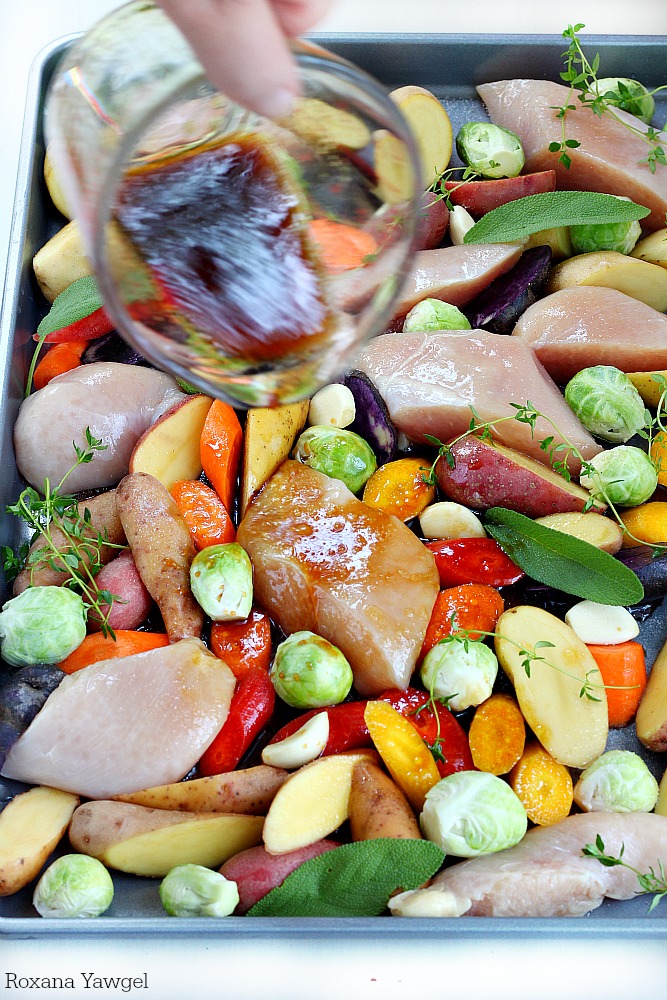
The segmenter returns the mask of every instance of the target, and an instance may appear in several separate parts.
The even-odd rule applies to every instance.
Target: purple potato
[[[28,727],[43,706],[50,694],[54,691],[65,676],[64,672],[56,666],[46,665],[25,666],[12,675],[0,688],[0,769],[3,765],[7,754],[13,745]]]
[[[91,341],[88,347],[84,350],[81,360],[83,364],[90,364],[100,362],[113,362],[146,367],[152,367],[151,363],[142,355],[121,338],[117,332],[113,331],[103,336]]]
[[[497,334],[510,335],[522,313],[544,295],[550,270],[552,255],[551,247],[539,246],[525,250],[517,264],[506,273],[493,280],[485,290],[471,302],[464,311],[473,329],[484,329]]]
[[[354,432],[367,441],[375,453],[379,465],[389,462],[396,452],[398,440],[398,432],[389,414],[386,404],[374,384],[364,373],[355,370],[346,374],[341,380],[351,391],[355,401],[356,411],[355,421],[346,429]]]

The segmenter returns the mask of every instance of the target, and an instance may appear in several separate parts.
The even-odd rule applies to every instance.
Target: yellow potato
[[[417,86],[405,86],[393,91],[390,96],[407,120],[416,141],[422,167],[422,186],[424,190],[428,189],[447,167],[451,158],[453,146],[453,135],[451,122],[447,112],[435,95],[427,89]]]
[[[92,266],[84,250],[79,229],[76,221],[71,221],[55,234],[33,257],[33,268],[39,287],[49,302],[53,302],[57,296],[76,280],[92,274]]]
[[[667,816],[667,771],[666,769],[659,784],[659,793],[657,802],[654,811],[657,815]]]
[[[547,288],[547,294],[578,285],[600,286],[612,288],[649,305],[661,312],[667,311],[667,270],[658,265],[613,251],[598,251],[574,256],[555,266],[551,271]]]
[[[66,218],[71,219],[72,215],[68,208],[66,200],[60,183],[60,179],[55,168],[50,152],[50,148],[47,147],[45,155],[43,171],[44,171],[44,177],[47,188],[54,205]]]
[[[568,512],[551,514],[535,519],[537,523],[585,541],[604,551],[614,554],[620,550],[623,540],[623,531],[616,521],[600,513],[590,511],[586,513]]]
[[[290,774],[285,770],[265,765],[253,767],[206,777],[163,785],[131,793],[115,796],[114,800],[128,802],[159,809],[202,812],[239,813],[249,815],[265,815],[278,790]]]
[[[653,665],[637,711],[636,720],[636,730],[638,739],[650,750],[664,752],[667,748],[667,643],[661,650]]]
[[[305,424],[308,414],[309,400],[273,408],[253,408],[248,411],[245,424],[244,439],[243,471],[241,481],[241,517],[243,517],[248,506],[254,496],[280,465],[289,456],[297,436]]]
[[[4,809],[0,815],[0,896],[10,895],[18,891],[35,878],[63,836],[79,801],[77,795],[47,787],[38,786],[16,796]]]
[[[661,266],[667,269],[667,228],[662,229],[652,233],[639,241],[632,250],[630,255],[639,259],[653,263]]]
[[[522,605],[510,609],[501,615],[496,626],[495,648],[500,664],[512,683],[524,717],[542,745],[559,763],[580,768],[587,766],[605,750],[608,733],[608,716],[606,695],[598,667],[590,651],[569,626],[553,615],[537,607]],[[581,695],[586,681],[595,685],[591,692],[596,701]],[[525,670],[526,650],[536,656],[529,663],[529,674]],[[540,641],[552,645],[535,648]]]
[[[667,370],[660,370],[648,372],[637,372],[627,373],[630,380],[637,390],[647,406],[656,407],[660,401],[664,388],[661,382],[652,376],[657,376],[667,381]]]
[[[353,841],[369,840],[378,838],[421,839],[421,832],[414,813],[403,793],[392,779],[376,764],[370,760],[362,760],[357,763],[353,769],[349,802],[350,831]]]
[[[233,855],[261,843],[263,817],[209,812],[188,812],[149,808],[131,803],[105,800],[84,803],[74,812],[69,831],[70,842],[75,850],[95,857],[109,867],[142,876],[163,877],[176,865],[196,864],[217,869]]]

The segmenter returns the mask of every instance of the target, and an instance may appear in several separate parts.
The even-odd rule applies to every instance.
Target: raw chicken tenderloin
[[[529,402],[552,420],[561,433],[577,447],[586,460],[602,451],[565,402],[558,388],[534,357],[529,347],[519,339],[478,330],[386,334],[371,341],[354,362],[375,384],[386,403],[393,421],[411,440],[421,442],[427,433],[445,442],[465,432],[469,428],[473,407],[482,422],[516,414],[512,403],[523,405]],[[547,465],[548,457],[540,448],[540,440],[554,434],[555,443],[563,439],[546,420],[538,418],[533,437],[529,426],[514,419],[498,424],[493,433],[501,443],[518,450]],[[577,475],[582,463],[572,456],[567,460],[571,474]]]
[[[532,828],[518,845],[510,849],[456,864],[446,869],[428,887],[398,894],[388,902],[392,914],[399,916],[481,916],[516,917],[581,916],[598,907],[605,897],[627,900],[637,894],[640,888],[635,874],[623,867],[604,867],[596,860],[582,856],[582,848],[602,837],[606,854],[618,857],[623,847],[623,861],[643,873],[667,863],[667,817],[647,813],[617,814],[596,812],[573,815],[553,826]]]
[[[553,379],[563,385],[581,369],[596,365],[610,365],[628,373],[667,370],[667,316],[649,306],[613,288],[577,286],[556,292],[541,299],[524,311],[511,334],[528,345]]]
[[[286,461],[267,483],[249,508],[238,529],[237,540],[247,551],[253,564],[255,599],[287,634],[302,630],[314,631],[340,648],[353,669],[355,690],[362,696],[373,696],[390,687],[406,688],[419,654],[439,587],[438,574],[431,553],[399,519],[360,502],[343,483],[293,461]]]
[[[642,220],[642,227],[653,230],[664,227],[667,208],[667,167],[659,165],[653,174],[645,161],[650,148],[645,141],[624,126],[622,121],[645,133],[649,127],[635,117],[619,109],[614,109],[614,118],[607,111],[600,117],[571,98],[568,87],[550,81],[515,79],[479,85],[477,89],[493,123],[514,131],[520,138],[526,155],[526,171],[556,170],[558,188],[595,191],[626,196],[637,203],[651,209],[651,215]],[[566,138],[580,142],[579,147],[567,149],[572,164],[569,169],[559,162],[558,153],[549,152],[549,143],[561,140],[561,123],[557,117],[557,108],[567,104],[575,104],[576,110],[568,111],[565,121]],[[667,135],[662,132],[657,139],[665,145]]]
[[[8,753],[1,774],[6,777],[33,784],[45,785],[93,798],[106,798],[180,780],[190,771],[225,723],[236,681],[230,669],[197,639],[186,639],[171,645],[122,658],[100,661],[65,677]]]
[[[33,487],[41,491],[46,477],[54,488],[76,460],[72,442],[81,447],[85,447],[85,430],[88,426],[93,436],[102,440],[107,449],[95,453],[93,461],[79,466],[67,477],[66,490],[71,493],[114,485],[127,473],[131,453],[138,439],[160,413],[184,396],[174,378],[154,369],[109,362],[81,366],[54,378],[45,387],[28,397],[21,405],[14,432],[16,460],[19,471]]]

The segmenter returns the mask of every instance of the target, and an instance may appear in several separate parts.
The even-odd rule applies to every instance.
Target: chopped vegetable
[[[510,130],[488,122],[468,122],[461,127],[456,138],[456,150],[462,161],[480,176],[490,178],[514,177],[521,173],[525,163],[525,157],[520,138]]]
[[[343,701],[351,689],[353,678],[351,667],[339,649],[322,637],[306,630],[294,633],[277,646],[270,676],[278,696],[289,705],[296,708],[318,708],[337,704]]]
[[[159,890],[160,899],[165,910],[169,916],[180,917],[223,917],[232,914],[239,901],[239,893],[236,884],[218,872],[196,864],[188,864],[174,867],[160,883]]]
[[[350,430],[331,426],[317,425],[308,427],[297,439],[292,456],[298,461],[332,478],[339,479],[354,493],[358,493],[375,470],[377,465],[375,456],[369,444],[357,434]]]
[[[226,544],[210,545],[200,551],[192,561],[190,568],[190,583],[194,597],[212,621],[236,621],[245,619],[251,614],[253,600],[252,567],[249,557],[243,548],[235,541]]]
[[[87,635],[75,650],[57,664],[65,674],[71,674],[101,660],[128,656],[151,649],[169,645],[169,639],[165,633],[116,629],[113,636],[100,633],[94,633]]]
[[[106,911],[111,904],[114,896],[114,886],[110,874],[102,863],[94,858],[83,854],[67,854],[57,859],[46,870],[38,882],[33,895],[33,905],[42,917],[55,918],[78,918],[97,917]]]
[[[655,467],[649,456],[639,448],[627,445],[620,445],[614,448],[601,452],[590,460],[589,467],[580,477],[581,484],[591,491],[592,495],[602,498],[615,505],[633,507],[646,502],[654,493],[658,484],[658,479]]]
[[[201,550],[208,546],[226,544],[235,540],[235,528],[227,510],[215,491],[199,480],[179,480],[172,487],[170,491],[191,532],[196,549]]]
[[[615,251],[624,254],[629,254],[641,236],[641,226],[637,220],[607,224],[575,225],[570,226],[570,234],[574,253],[579,254],[607,250]]]
[[[355,370],[345,376],[343,382],[351,391],[355,400],[355,419],[349,428],[369,443],[380,464],[390,461],[397,450],[398,432],[390,417],[388,409],[380,393],[371,380],[362,372]]]
[[[421,682],[437,698],[445,700],[454,711],[462,711],[472,706],[476,706],[490,697],[498,670],[498,662],[493,650],[482,641],[458,637],[454,635],[434,646],[423,659],[420,671]]]
[[[200,444],[201,465],[206,475],[228,512],[232,513],[234,496],[236,488],[238,467],[243,440],[243,432],[238,418],[233,408],[228,404],[220,400],[215,400],[208,412],[201,435]]]
[[[104,311],[102,299],[95,277],[85,276],[76,280],[57,296],[48,314],[40,321],[33,339],[38,340],[42,339],[48,343],[59,343],[94,339],[113,330],[113,323]]]
[[[373,742],[395,782],[399,786],[414,809],[422,809],[427,792],[441,779],[433,757],[429,749],[414,727],[394,708],[386,702],[380,700],[367,703],[364,715]]]
[[[606,691],[609,722],[610,727],[616,728],[628,725],[635,716],[647,683],[647,677],[644,648],[640,643],[632,641],[611,645],[586,644],[598,666]]]
[[[225,773],[234,769],[270,720],[275,706],[275,691],[268,674],[262,669],[251,669],[238,680],[232,697],[228,715],[222,727],[206,750],[202,753],[197,766],[199,775],[203,777]]]
[[[441,702],[436,699],[431,699],[430,694],[420,689],[409,687],[405,691],[391,690],[383,692],[379,699],[387,702],[409,721],[422,738],[434,757],[439,774],[443,777],[461,770],[471,770],[474,766],[470,751],[467,733],[452,712]]]
[[[481,637],[476,628],[483,633],[493,632],[497,621],[504,608],[503,598],[495,588],[482,584],[465,584],[441,591],[437,596],[422,648],[421,656],[425,655],[441,640],[458,632],[464,631],[469,639],[477,639]]]
[[[546,292],[552,257],[552,252],[549,246],[537,246],[524,250],[518,262],[507,272],[495,278],[466,308],[466,314],[473,329],[486,329],[494,333],[505,335],[511,334],[520,316]]]
[[[419,302],[408,312],[403,323],[403,332],[410,333],[417,331],[457,330],[471,329],[471,325],[468,319],[456,306],[435,298],[425,298]]]
[[[363,229],[343,223],[323,218],[311,220],[309,227],[309,231],[325,269],[333,274],[338,274],[364,266],[378,251],[378,245],[372,235]]]
[[[623,547],[634,547],[644,543],[658,546],[667,544],[667,501],[650,501],[625,511],[620,514],[622,524],[626,530],[623,536]]]
[[[213,623],[211,628],[210,643],[212,651],[230,667],[237,680],[250,671],[257,668],[268,672],[271,656],[271,624],[267,615],[254,608],[245,621],[230,621]]]
[[[427,460],[414,457],[408,457],[393,461],[381,466],[370,476],[365,485],[362,497],[364,503],[393,515],[405,522],[419,515],[435,498],[435,487],[425,481],[429,468]]]
[[[647,416],[644,403],[639,393],[625,373],[612,366],[599,365],[581,370],[565,386],[565,400],[586,428],[599,439],[614,443],[624,443],[645,426]]]
[[[519,581],[524,574],[523,570],[508,556],[493,538],[467,537],[429,542],[425,545],[434,555],[442,587],[451,587],[467,583],[477,583],[497,587],[507,586]]]
[[[88,344],[87,340],[81,340],[54,344],[37,365],[34,372],[34,386],[35,390],[41,389],[57,376],[78,367],[82,362],[82,356]]]
[[[507,849],[518,843],[526,833],[527,817],[522,803],[506,782],[497,776],[479,771],[465,771],[443,778],[428,792],[420,820],[425,837],[439,845],[446,853],[459,857],[474,857]]]
[[[470,749],[475,767],[479,770],[500,776],[508,773],[520,759],[524,750],[526,734],[524,720],[516,700],[508,694],[496,693],[478,705],[470,725],[469,734]]]
[[[639,755],[629,750],[608,750],[599,757],[582,772],[574,788],[574,799],[579,808],[587,812],[597,811],[608,812],[652,812],[658,797],[658,784],[645,763]]]
[[[3,605],[0,615],[0,652],[5,662],[13,666],[58,663],[76,649],[86,636],[86,608],[80,596],[67,588],[48,586],[44,587],[29,588]]]
[[[536,740],[526,747],[519,761],[511,772],[509,780],[511,786],[521,801],[530,821],[540,826],[548,826],[558,823],[570,814],[573,801],[573,786],[571,774],[568,768],[554,759]]]

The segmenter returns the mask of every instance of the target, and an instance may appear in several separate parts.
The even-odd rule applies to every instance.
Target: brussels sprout
[[[513,177],[519,175],[524,166],[525,158],[520,138],[510,130],[488,122],[470,122],[462,126],[456,137],[456,149],[461,161],[482,176],[488,178]]]
[[[527,816],[520,799],[506,782],[493,774],[479,771],[460,771],[442,779],[428,791],[420,818],[420,824],[425,837],[440,846],[446,853],[459,857],[473,857],[503,850],[512,847],[522,839],[527,829]]]
[[[435,645],[424,658],[421,667],[420,675],[423,684],[437,698],[447,699],[448,705],[455,711],[461,711],[471,706],[477,706],[491,695],[498,669],[498,661],[492,649],[480,640],[470,640],[453,637]]]
[[[634,220],[624,222],[577,225],[571,225],[570,234],[574,254],[600,251],[614,251],[624,254],[630,254],[641,235],[641,227],[639,222]],[[624,196],[616,196],[623,200],[631,200]]]
[[[633,507],[645,502],[651,497],[658,484],[658,479],[655,467],[649,456],[639,448],[626,445],[621,445],[602,452],[586,463],[594,470],[583,472],[579,482],[595,496],[614,505]]]
[[[38,882],[33,895],[33,905],[42,917],[73,918],[96,917],[105,912],[110,906],[114,896],[114,886],[109,872],[100,861],[88,855],[68,854],[57,859],[45,871]]]
[[[86,608],[80,596],[67,588],[55,586],[30,587],[16,597],[5,603],[0,614],[0,654],[7,663],[13,666],[54,663],[60,662],[80,645],[86,635]]]
[[[182,917],[224,917],[232,914],[239,902],[238,884],[217,872],[197,864],[185,864],[171,869],[160,884],[159,893],[163,907],[169,916]]]
[[[332,478],[339,479],[354,493],[359,492],[375,470],[377,466],[375,454],[366,441],[354,432],[341,428],[322,425],[313,425],[304,431],[297,440],[292,456],[300,462]]]
[[[651,124],[655,111],[655,102],[652,96],[645,86],[638,81],[628,78],[612,78],[597,80],[596,93],[604,97],[607,104],[612,104],[635,116],[647,124]]]
[[[625,813],[630,812],[651,812],[656,804],[659,790],[657,782],[645,763],[636,753],[626,750],[610,750],[600,756],[582,772],[574,788],[574,800],[583,811],[590,812],[596,811]]]
[[[330,706],[342,702],[349,692],[354,679],[350,665],[340,650],[325,639],[309,631],[300,631],[293,634],[278,646],[270,672],[270,676],[276,692],[281,699],[292,707],[306,709]]]
[[[253,590],[252,565],[246,552],[237,542],[208,546],[198,552],[190,566],[190,581],[193,595],[208,616],[214,621],[233,621],[246,619],[252,610]]]
[[[565,400],[587,430],[600,439],[614,443],[624,443],[646,425],[646,412],[645,405],[638,391],[625,373],[612,366],[599,365],[579,371],[567,384],[565,390]]]
[[[464,330],[471,329],[471,324],[461,311],[455,306],[435,298],[426,298],[415,305],[406,316],[403,325],[403,332],[409,333],[423,331],[454,330]]]

